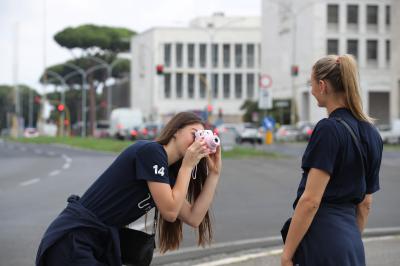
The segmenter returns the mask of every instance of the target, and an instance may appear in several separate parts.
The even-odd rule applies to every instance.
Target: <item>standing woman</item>
[[[312,94],[316,99],[319,107],[325,107],[330,117],[320,120],[315,128],[302,159],[303,174],[294,204],[294,212],[287,235],[281,259],[281,265],[295,265],[354,266],[365,265],[365,257],[361,234],[365,228],[372,201],[372,194],[379,189],[379,173],[381,162],[383,145],[379,133],[372,124],[371,119],[363,112],[359,89],[358,72],[356,62],[351,55],[335,56],[330,55],[319,60],[313,65],[311,78]],[[357,140],[353,138],[348,128],[342,122],[346,123],[354,134]]]
[[[198,229],[198,244],[203,245],[212,241],[212,227],[208,211],[212,202],[221,171],[221,152],[219,146],[216,152],[212,154],[203,140],[195,140],[195,132],[204,129],[201,119],[191,112],[182,112],[173,117],[163,130],[157,141],[139,141],[124,150],[108,168],[81,197],[71,196],[68,200],[68,205],[48,228],[40,244],[36,260],[36,265],[122,265],[119,241],[118,229],[127,225],[138,219],[156,206],[160,214],[158,219],[159,249],[163,253],[169,250],[177,249],[182,239],[182,222]],[[192,169],[196,169],[196,175],[192,175]]]

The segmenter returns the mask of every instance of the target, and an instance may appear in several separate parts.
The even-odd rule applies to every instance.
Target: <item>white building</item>
[[[221,109],[225,121],[239,120],[243,112],[240,107],[246,99],[256,100],[258,96],[258,79],[260,67],[260,51],[261,47],[260,18],[256,17],[226,17],[222,14],[216,14],[210,17],[202,17],[193,20],[187,28],[153,28],[132,38],[131,45],[132,58],[131,69],[131,108],[140,108],[149,120],[163,119],[179,111],[192,110],[206,110],[207,106],[211,105],[213,110],[212,121],[216,118]],[[162,65],[164,74],[157,76],[156,65]]]
[[[398,29],[392,31],[392,48],[393,46],[392,53],[392,87],[394,88],[393,93],[393,97],[391,97],[391,106],[393,106],[391,113],[391,117],[395,119],[400,119],[400,27],[396,28]],[[393,19],[393,25],[400,25],[400,1],[394,0],[392,3],[391,16]]]
[[[285,0],[281,1],[263,0],[262,9],[262,74],[269,74],[274,81],[272,91],[274,100],[290,100],[294,94],[296,98],[298,119],[302,121],[310,121],[315,122],[326,116],[325,109],[318,108],[307,83],[310,78],[312,65],[320,58],[328,54],[353,54],[357,59],[359,66],[363,101],[365,110],[373,117],[378,119],[378,123],[385,124],[398,115],[394,101],[391,97],[398,97],[393,84],[390,66],[393,58],[391,54],[391,34],[395,29],[399,32],[398,23],[392,23],[390,14],[391,4],[394,0],[325,0],[321,1],[311,0]],[[298,65],[300,74],[292,79],[290,71],[292,65]]]

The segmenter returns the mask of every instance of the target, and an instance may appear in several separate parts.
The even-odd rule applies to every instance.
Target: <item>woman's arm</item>
[[[305,189],[296,206],[289,229],[281,259],[282,265],[292,265],[291,262],[297,248],[302,239],[309,228],[318,209],[324,192],[330,178],[329,174],[326,172],[312,167],[309,172]]]
[[[190,180],[192,170],[199,160],[209,154],[207,147],[203,141],[196,141],[187,149],[176,179],[175,186],[171,189],[170,184],[148,181],[147,183],[152,196],[160,213],[164,219],[170,222],[174,222],[178,216],[186,197]]]
[[[207,165],[209,170],[209,174],[200,193],[198,197],[192,205],[186,200],[182,206],[182,208],[179,214],[179,218],[185,223],[193,227],[198,227],[203,220],[212,203],[216,189],[218,183],[222,165],[221,158],[221,150],[219,146],[216,153],[211,155],[207,157]]]
[[[365,227],[367,223],[369,213],[372,203],[372,194],[367,194],[362,202],[357,205],[356,214],[357,212],[357,222],[359,229],[361,233],[363,232]]]

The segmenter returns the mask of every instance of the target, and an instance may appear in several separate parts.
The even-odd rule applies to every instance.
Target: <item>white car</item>
[[[35,128],[27,127],[29,128],[25,128],[24,133],[24,137],[27,138],[34,138],[39,136],[39,133],[37,129]]]
[[[379,130],[382,140],[384,143],[393,144],[399,144],[400,142],[400,120],[394,120],[392,123],[392,125],[389,125],[385,127],[381,126]]]

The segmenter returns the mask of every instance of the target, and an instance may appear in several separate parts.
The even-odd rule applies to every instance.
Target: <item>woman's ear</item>
[[[319,86],[318,85],[319,89],[319,93],[322,94],[320,95],[327,94],[327,82],[323,80],[319,80],[318,84]]]

